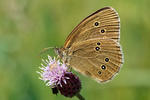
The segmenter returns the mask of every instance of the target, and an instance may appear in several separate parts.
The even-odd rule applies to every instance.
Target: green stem
[[[76,96],[79,100],[85,100],[85,99],[82,95],[78,93]]]

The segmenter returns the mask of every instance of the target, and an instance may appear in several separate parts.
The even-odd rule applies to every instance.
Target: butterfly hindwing
[[[77,43],[72,46],[69,51],[70,57],[69,63],[71,67],[72,67],[76,70],[81,73],[92,77],[97,80],[101,82],[104,82],[111,79],[113,76],[117,74],[120,69],[122,62],[122,56],[121,49],[118,43],[113,40],[109,39],[102,39],[97,38],[93,39],[90,39],[85,41],[81,43]]]

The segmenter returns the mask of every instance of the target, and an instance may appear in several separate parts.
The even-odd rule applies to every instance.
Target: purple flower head
[[[46,81],[46,85],[52,87],[54,87],[58,85],[59,84],[60,84],[61,79],[63,76],[65,72],[66,74],[68,66],[67,68],[65,65],[66,64],[59,63],[61,62],[54,59],[56,58],[52,59],[49,55],[48,57],[48,60],[41,60],[44,62],[40,65],[43,67],[40,67],[41,71],[37,73],[41,74],[40,75],[40,79],[44,81],[45,83]]]
[[[40,67],[41,71],[37,73],[41,74],[40,75],[40,79],[44,81],[46,84],[46,86],[48,86],[52,88],[52,90],[53,94],[57,94],[59,92],[63,95],[67,97],[79,96],[79,93],[81,89],[81,83],[79,79],[76,75],[71,72],[68,71],[68,67],[64,64],[60,62],[61,61],[54,59],[56,58],[52,59],[49,55],[47,60],[41,60],[44,62],[40,65],[43,67]]]

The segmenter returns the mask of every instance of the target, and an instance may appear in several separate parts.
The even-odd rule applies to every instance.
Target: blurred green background
[[[95,11],[105,6],[111,6],[116,9],[119,14],[121,21],[121,39],[120,41],[123,48],[124,56],[124,63],[122,68],[119,74],[113,80],[108,83],[104,84],[99,84],[93,80],[78,74],[82,81],[82,89],[81,94],[88,100],[150,100],[150,36],[150,13],[149,8],[150,0],[0,0],[0,100],[71,100],[70,98],[66,98],[60,94],[56,96],[52,94],[50,88],[45,86],[45,85],[42,81],[38,79],[39,75],[36,73],[41,62],[41,59],[38,54],[44,48],[50,46],[56,46],[58,47],[63,46],[65,40],[68,35],[77,24],[84,18]],[[78,100],[75,96],[72,100]],[[50,52],[52,55],[54,53]]]

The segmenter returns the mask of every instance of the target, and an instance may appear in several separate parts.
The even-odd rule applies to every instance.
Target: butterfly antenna
[[[41,49],[40,55],[41,55],[46,52],[50,50],[51,49],[55,49],[57,47],[47,47],[48,48],[44,48],[42,51]]]

